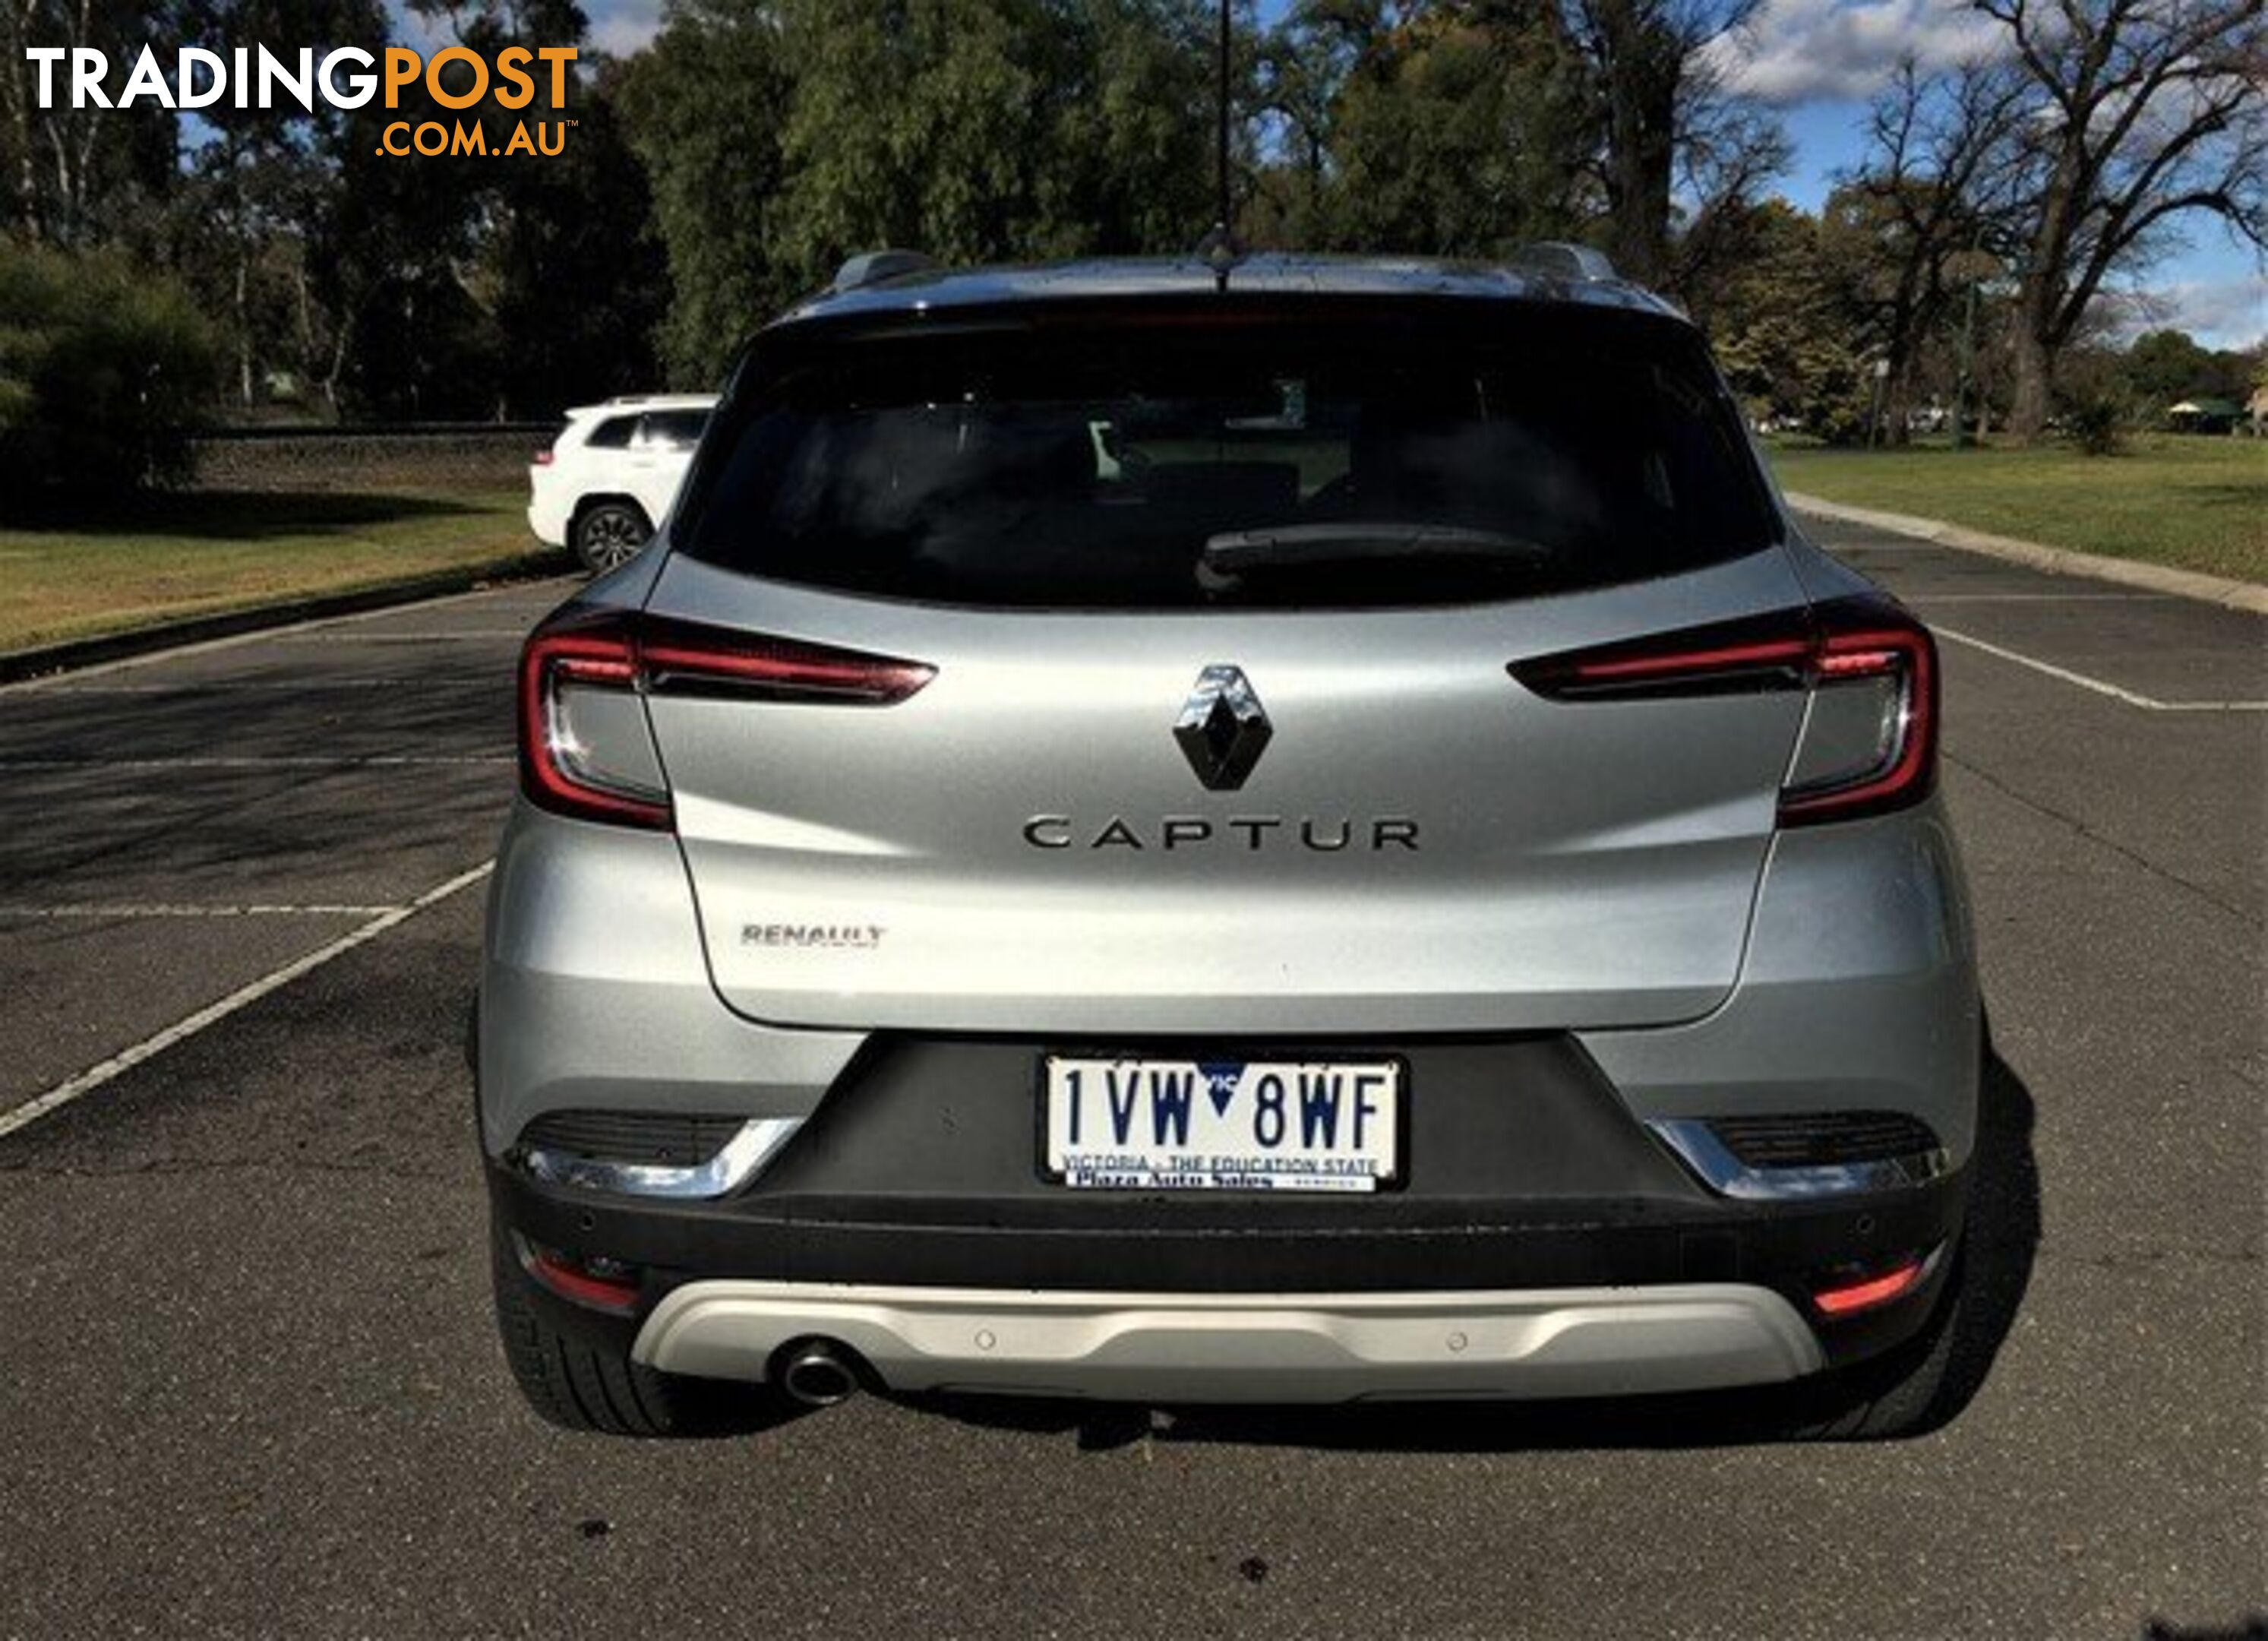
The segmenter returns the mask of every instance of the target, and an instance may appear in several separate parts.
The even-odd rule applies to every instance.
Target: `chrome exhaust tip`
[[[771,1378],[792,1401],[808,1408],[831,1407],[848,1400],[860,1389],[860,1378],[853,1354],[832,1340],[816,1338],[794,1342],[782,1348],[775,1362]]]

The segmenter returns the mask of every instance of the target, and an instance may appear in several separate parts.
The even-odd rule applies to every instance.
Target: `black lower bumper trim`
[[[1822,1201],[1739,1202],[1707,1192],[1644,1129],[1572,1039],[1547,1037],[1412,1047],[1405,1188],[1354,1198],[1071,1191],[1043,1179],[1035,1154],[1035,1046],[983,1041],[896,1041],[861,1057],[755,1186],[723,1201],[644,1201],[541,1185],[504,1164],[490,1164],[492,1201],[500,1222],[549,1248],[622,1261],[644,1272],[649,1304],[681,1282],[714,1277],[823,1283],[1137,1292],[1409,1292],[1740,1282],[1774,1289],[1813,1320],[1831,1364],[1858,1359],[1899,1342],[1926,1320],[1951,1260],[1927,1285],[1878,1310],[1828,1321],[1810,1306],[1809,1294],[1840,1273],[1874,1271],[1958,1241],[1967,1193],[1966,1171],[1911,1187]]]

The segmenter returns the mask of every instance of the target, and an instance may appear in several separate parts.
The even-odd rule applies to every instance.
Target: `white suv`
[[[566,427],[549,448],[537,453],[530,468],[531,499],[527,515],[534,533],[548,544],[570,547],[587,567],[602,573],[627,561],[646,543],[674,501],[718,395],[700,395],[620,396],[599,404],[570,409]]]

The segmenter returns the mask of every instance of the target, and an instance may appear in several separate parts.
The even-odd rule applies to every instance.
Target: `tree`
[[[2020,185],[2014,432],[2026,439],[2037,436],[2048,418],[2055,362],[2111,275],[2143,265],[2166,247],[2168,233],[2184,217],[2213,217],[2256,246],[2268,247],[2268,124],[2262,87],[2268,68],[2261,0],[1972,0],[2007,30],[2007,48],[2031,96],[2009,147]]]
[[[2118,359],[2117,372],[2125,395],[2141,416],[2161,416],[2169,405],[2190,398],[2222,398],[2242,403],[2250,394],[2253,361],[2241,352],[2208,351],[2182,329],[2159,329],[2137,336]]]
[[[120,488],[178,478],[188,468],[188,434],[210,389],[214,354],[210,332],[188,292],[114,251],[80,252],[0,243],[0,508],[16,511],[57,490],[107,496]]]
[[[1314,242],[1347,248],[1490,255],[1535,237],[1602,240],[1625,275],[1681,294],[1698,288],[1713,265],[1741,253],[1737,234],[1763,183],[1785,166],[1788,150],[1777,124],[1722,85],[1712,47],[1743,23],[1754,0],[1305,0],[1268,38],[1263,52],[1262,104],[1285,134],[1276,216]]]
[[[1075,0],[1061,9],[1064,37],[1052,152],[1045,156],[1041,197],[1051,239],[1069,251],[1109,255],[1173,252],[1193,247],[1214,214],[1214,13],[1203,0]],[[1249,64],[1251,30],[1236,27],[1237,57]],[[1241,77],[1232,86],[1233,100],[1244,93]]]
[[[1712,277],[1694,314],[1709,336],[1720,367],[1753,419],[1790,425],[1832,443],[1855,442],[1866,430],[1870,387],[1851,315],[1827,264],[1820,223],[1782,200],[1774,200],[1749,208],[1739,233],[1747,250]]]
[[[314,347],[315,323],[305,276],[305,233],[325,207],[350,121],[318,98],[312,111],[281,95],[271,107],[239,108],[228,99],[201,112],[202,139],[188,156],[179,255],[227,315],[235,395],[240,409],[254,408],[268,364]],[[173,15],[180,38],[192,43],[352,40],[383,37],[387,18],[377,0],[176,0]],[[294,313],[295,325],[274,323],[279,309]]]
[[[398,109],[364,108],[342,148],[339,179],[311,239],[321,288],[340,322],[324,390],[361,412],[404,417],[497,418],[551,415],[571,403],[654,384],[654,334],[667,301],[667,281],[643,169],[626,142],[610,92],[615,77],[602,62],[569,78],[566,110],[553,112],[546,94],[522,110],[503,106],[500,83],[466,109],[441,106],[423,77],[404,89]],[[559,46],[581,40],[585,16],[571,0],[420,0],[412,9],[448,18],[459,41],[486,56],[510,46]],[[407,159],[378,152],[380,125],[394,120],[467,129],[494,159]],[[569,122],[556,154],[509,152],[520,126]]]
[[[712,381],[744,337],[785,302],[823,284],[846,255],[885,246],[911,247],[954,262],[1189,249],[1212,218],[1211,9],[1200,0],[797,0],[764,7],[745,0],[674,0],[654,47],[628,67],[623,93],[634,141],[650,174],[676,298],[663,343],[675,376]]]
[[[1867,154],[1830,195],[1822,210],[1829,273],[1864,329],[1867,349],[1888,366],[1883,398],[1890,437],[1903,441],[1919,351],[1946,319],[1954,297],[1984,276],[2007,248],[2013,170],[2004,163],[2025,107],[2022,78],[1995,60],[1958,66],[1940,75],[1925,76],[1909,58],[1870,109]]]
[[[164,0],[0,0],[0,183],[8,202],[1,218],[25,240],[62,246],[85,246],[102,240],[130,225],[149,200],[169,192],[177,125],[171,112],[138,104],[130,117],[94,107],[73,108],[70,94],[68,58],[50,65],[50,107],[39,106],[38,69],[26,53],[33,48],[92,47],[104,51],[113,65],[129,60],[147,43],[166,62],[180,34]]]
[[[1580,63],[1550,14],[1489,6],[1441,5],[1419,10],[1389,26],[1383,11],[1342,2],[1304,9],[1278,37],[1277,60],[1316,65],[1292,74],[1305,100],[1325,64],[1336,69],[1338,89],[1321,109],[1286,99],[1284,107],[1300,111],[1300,136],[1313,181],[1321,182],[1320,147],[1331,152],[1330,188],[1314,198],[1307,226],[1313,244],[1332,248],[1474,256],[1499,255],[1521,240],[1579,234],[1588,217],[1584,169],[1570,161],[1588,145],[1589,105]]]
[[[779,140],[792,91],[776,16],[743,0],[672,0],[658,38],[624,68],[619,93],[630,140],[646,171],[658,233],[666,251],[673,299],[659,331],[659,348],[674,386],[705,388],[718,381],[747,333],[794,293],[794,286],[773,264],[771,247],[785,170]]]
[[[1302,0],[1253,43],[1252,110],[1277,152],[1257,168],[1251,211],[1243,225],[1248,237],[1262,244],[1319,247],[1329,241],[1325,220],[1336,186],[1336,119],[1341,96],[1358,67],[1373,53],[1388,27],[1385,0]]]
[[[1560,0],[1568,39],[1587,62],[1596,108],[1596,165],[1604,196],[1606,248],[1620,271],[1641,283],[1674,290],[1681,278],[1699,277],[1698,264],[1682,267],[1673,251],[1679,181],[1700,184],[1708,192],[1691,202],[1696,222],[1749,200],[1756,186],[1786,163],[1786,142],[1776,125],[1728,92],[1716,70],[1711,47],[1748,26],[1757,0]],[[1694,246],[1698,252],[1714,248],[1706,237]]]

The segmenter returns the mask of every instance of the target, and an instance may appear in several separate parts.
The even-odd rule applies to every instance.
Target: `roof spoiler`
[[[830,287],[834,293],[840,294],[909,275],[936,270],[940,264],[922,252],[902,249],[882,249],[854,256],[843,262],[835,276]]]
[[[1506,260],[1506,265],[1517,270],[1566,281],[1581,282],[1615,281],[1620,277],[1609,258],[1602,252],[1590,247],[1563,241],[1541,241],[1517,247]]]

